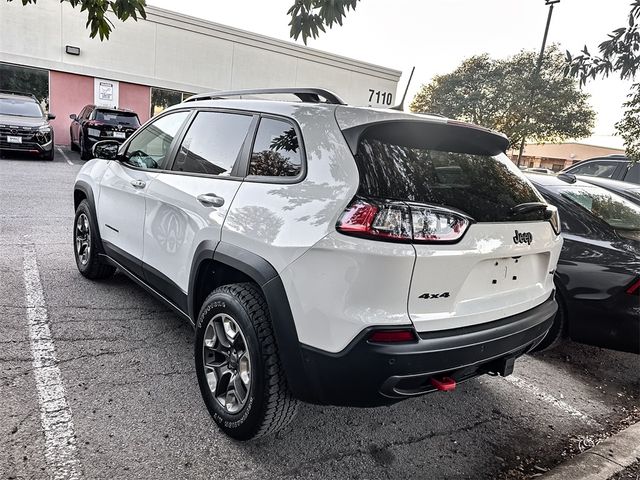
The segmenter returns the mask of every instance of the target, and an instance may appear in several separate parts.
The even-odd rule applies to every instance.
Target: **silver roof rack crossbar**
[[[197,94],[185,99],[184,102],[203,100],[211,100],[237,96],[266,95],[273,95],[290,94],[299,98],[301,102],[318,103],[324,103],[340,105],[346,105],[342,99],[332,92],[321,88],[271,88],[269,89],[254,89],[223,91],[219,91]]]

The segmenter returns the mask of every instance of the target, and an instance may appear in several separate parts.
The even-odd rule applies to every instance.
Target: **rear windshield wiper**
[[[524,214],[542,210],[542,211],[546,211],[548,206],[546,203],[540,202],[528,202],[522,203],[511,207],[510,212],[513,215]]]

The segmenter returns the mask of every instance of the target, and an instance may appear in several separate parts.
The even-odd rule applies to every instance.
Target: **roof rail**
[[[33,94],[31,93],[23,92],[8,90],[4,90],[0,89],[0,94],[6,94],[22,96],[26,96],[35,99],[37,102],[37,97]]]
[[[342,99],[332,92],[321,88],[270,88],[268,89],[250,89],[242,90],[220,91],[211,92],[194,95],[184,100],[184,102],[203,100],[210,100],[219,99],[236,96],[266,95],[290,94],[298,97],[302,102],[317,103],[324,103],[340,105],[346,105]]]

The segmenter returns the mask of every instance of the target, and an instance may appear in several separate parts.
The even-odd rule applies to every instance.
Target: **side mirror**
[[[47,119],[50,120],[52,120],[56,118],[56,115],[51,113],[48,113],[47,115]]]
[[[77,115],[75,114],[70,114],[69,117],[70,119],[75,120],[77,119]]]
[[[116,160],[118,156],[118,152],[121,145],[122,144],[114,140],[103,140],[95,143],[92,149],[93,158],[97,158],[109,160]]]

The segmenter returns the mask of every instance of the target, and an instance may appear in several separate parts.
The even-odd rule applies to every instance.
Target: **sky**
[[[496,58],[507,57],[525,49],[540,49],[549,7],[541,0],[361,0],[355,12],[349,13],[342,27],[337,26],[307,43],[309,47],[396,69],[404,72],[399,84],[399,96],[403,92],[412,66],[417,67],[407,97],[407,104],[422,84],[428,83],[434,75],[449,73],[465,59],[473,55],[487,53]],[[556,43],[563,49],[576,53],[586,44],[593,53],[612,30],[626,25],[631,0],[563,0],[554,7],[547,44]],[[148,0],[148,4],[280,39],[290,41],[287,11],[293,0]],[[590,102],[597,114],[594,136],[587,141],[604,146],[623,148],[620,137],[613,137],[614,125],[622,116],[622,106],[631,85],[614,77],[589,83],[585,89],[591,96]]]

